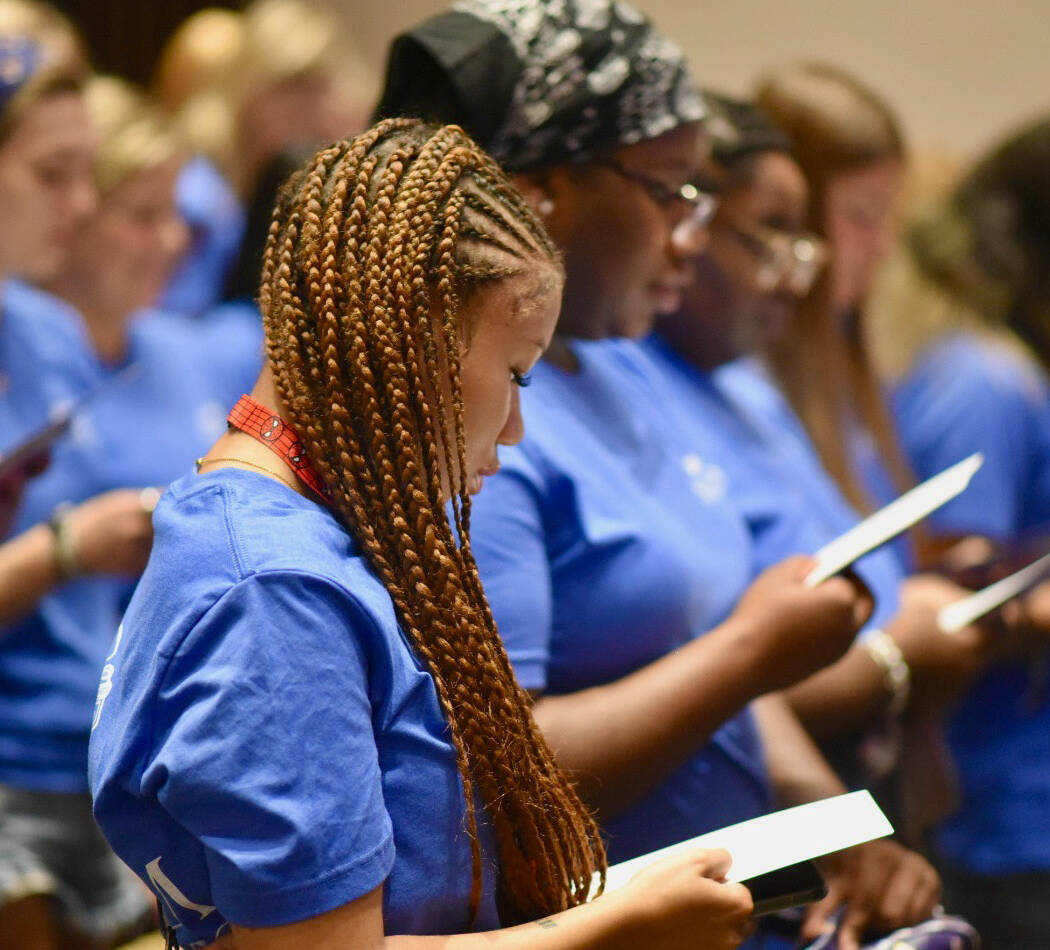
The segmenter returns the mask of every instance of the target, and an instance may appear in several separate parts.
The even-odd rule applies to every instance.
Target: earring
[[[555,206],[554,202],[551,198],[547,197],[539,200],[537,204],[537,209],[539,214],[544,217],[549,217],[553,212]]]

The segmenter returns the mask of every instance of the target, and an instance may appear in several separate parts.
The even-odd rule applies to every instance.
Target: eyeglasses
[[[672,237],[677,242],[690,243],[709,226],[719,206],[719,199],[716,189],[699,183],[687,183],[676,189],[657,179],[623,166],[613,159],[605,159],[594,163],[614,171],[622,177],[641,186],[651,200],[663,208],[669,208],[677,203],[688,208],[686,215],[673,225]]]
[[[738,225],[729,225],[726,229],[760,260],[761,266],[758,276],[759,285],[763,291],[769,292],[785,283],[792,294],[802,297],[808,294],[828,259],[829,252],[827,243],[815,235],[807,233],[795,233],[759,225],[745,227]]]

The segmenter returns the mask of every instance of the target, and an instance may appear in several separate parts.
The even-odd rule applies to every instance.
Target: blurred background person
[[[77,230],[95,209],[96,195],[91,173],[96,138],[81,95],[85,64],[73,30],[55,13],[35,4],[0,4],[0,245],[0,374],[0,448],[6,449],[47,420],[50,411],[84,393],[90,383],[86,366],[77,356],[80,335],[74,320],[58,320],[47,328],[11,305],[12,278],[47,279],[64,265]],[[27,714],[39,726],[47,711],[18,709],[27,696],[7,670],[0,688],[4,728],[0,733],[0,945],[33,949],[101,945],[129,926],[134,931],[147,907],[140,890],[131,888],[93,822],[83,781],[80,795],[51,794],[18,782],[33,765],[56,755],[55,745],[26,754],[22,729]],[[0,546],[0,609],[7,615],[14,597],[25,607],[60,581],[54,533],[43,524]],[[5,521],[12,519],[21,496],[20,486],[5,499]],[[43,675],[48,687],[62,672],[45,661]],[[0,656],[7,660],[9,627],[0,631]]]
[[[893,387],[893,405],[902,443],[921,478],[974,451],[984,452],[985,462],[969,491],[933,514],[928,527],[943,551],[963,538],[999,571],[1009,570],[1045,551],[1050,531],[1050,302],[1050,121],[1041,117],[992,147],[946,196],[929,204],[911,223],[867,313],[880,364]],[[1050,946],[1050,700],[1047,696],[1048,659],[1045,636],[1036,636],[1013,662],[989,670],[958,711],[948,733],[961,777],[962,808],[942,825],[935,839],[952,895],[977,921],[990,949]]]
[[[877,94],[836,66],[814,63],[787,67],[769,75],[760,83],[755,101],[787,136],[810,190],[809,226],[829,243],[830,259],[826,272],[798,306],[789,332],[769,342],[765,355],[775,379],[804,424],[824,464],[851,503],[861,511],[871,511],[911,484],[914,477],[901,454],[864,338],[860,312],[879,265],[891,247],[897,223],[896,204],[904,177],[905,146],[895,114]],[[901,554],[914,564],[912,552],[901,546]]]
[[[197,155],[184,169],[178,185],[178,205],[191,229],[191,250],[164,298],[165,307],[187,313],[200,314],[217,302],[244,235],[245,210],[265,169],[285,149],[307,150],[360,130],[367,118],[367,97],[372,89],[363,87],[365,70],[340,36],[336,20],[307,0],[255,0],[241,14],[208,9],[188,19],[174,35],[164,51],[155,83]]]
[[[715,97],[716,114],[707,124],[722,188],[707,249],[694,262],[695,275],[677,311],[657,318],[656,331],[643,344],[671,411],[680,412],[679,435],[695,446],[708,443],[702,461],[725,472],[728,499],[743,512],[754,542],[756,570],[794,552],[813,552],[856,524],[861,517],[823,467],[810,438],[783,396],[757,363],[742,357],[793,331],[794,309],[815,283],[828,256],[825,241],[807,230],[808,188],[784,135],[753,104]],[[946,639],[936,625],[936,609],[965,592],[938,579],[906,580],[908,572],[893,549],[886,546],[860,560],[855,568],[875,595],[876,607],[868,629],[844,659],[787,691],[805,727],[832,752],[843,773],[861,785],[884,779],[895,764],[893,735],[897,718],[908,705],[937,699],[944,679],[961,691],[985,654],[985,635],[972,628]]]
[[[96,77],[84,87],[90,135],[99,145],[91,169],[100,200],[76,225],[65,264],[54,275],[37,274],[49,291],[11,281],[4,299],[5,314],[32,326],[46,339],[58,328],[75,328],[74,346],[53,363],[36,361],[30,370],[39,377],[82,375],[81,389],[98,393],[76,417],[70,435],[54,447],[50,466],[27,486],[14,526],[24,540],[42,529],[52,536],[45,564],[51,592],[25,587],[0,636],[0,717],[6,723],[0,753],[4,822],[0,835],[15,842],[37,892],[47,893],[27,931],[44,946],[71,946],[68,930],[88,935],[99,945],[140,928],[151,916],[145,892],[108,849],[92,821],[86,782],[87,740],[99,673],[135,579],[146,563],[152,538],[151,513],[161,487],[186,468],[224,427],[225,412],[259,372],[259,332],[217,338],[188,317],[150,310],[186,247],[186,230],[174,207],[174,184],[186,152],[163,117],[140,93],[118,79]]]
[[[812,194],[810,226],[830,242],[829,273],[800,305],[793,331],[767,346],[768,365],[841,488],[859,507],[884,503],[913,480],[876,372],[863,312],[877,269],[891,248],[896,228],[895,206],[903,178],[904,146],[894,114],[879,96],[839,69],[815,64],[787,68],[768,77],[759,88],[758,102],[789,137]],[[1040,799],[1029,792],[1043,780],[1023,777],[1030,767],[1038,776],[1043,770],[1045,740],[1040,736],[1027,743],[1024,735],[1046,702],[1038,691],[1032,708],[1015,711],[1004,728],[1002,696],[979,702],[987,683],[1011,679],[1010,697],[1022,696],[1026,673],[1008,660],[1024,647],[1023,637],[1002,635],[988,639],[990,671],[970,693],[949,731],[968,805],[945,828],[958,830],[951,846],[951,859],[974,868],[985,848],[996,857],[984,857],[985,867],[1030,849],[1043,836],[1020,830],[1014,805],[1025,815]],[[938,819],[955,808],[952,770],[931,720],[916,721],[913,748],[907,751],[900,797],[902,809],[916,811],[913,826]],[[917,535],[918,549],[901,551],[913,563],[932,563],[943,548],[924,527]],[[981,904],[972,892],[959,888],[951,896],[954,909],[979,918]],[[968,678],[942,682],[945,704],[957,702]],[[1002,770],[991,777],[989,761],[980,752],[991,750]],[[993,735],[983,745],[979,735],[994,720]],[[1023,925],[1003,944],[1013,946],[1025,932]],[[1014,917],[1003,902],[991,916]],[[976,787],[984,788],[985,800],[972,798]],[[1017,895],[1007,883],[1003,889],[1013,900]],[[993,472],[1005,463],[992,457]],[[941,457],[945,465],[960,459]],[[981,506],[985,495],[973,494]]]

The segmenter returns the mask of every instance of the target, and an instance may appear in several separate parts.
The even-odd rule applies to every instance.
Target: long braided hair
[[[483,804],[498,844],[500,871],[497,897],[504,923],[534,919],[587,900],[595,870],[605,871],[605,857],[596,824],[556,763],[532,718],[528,698],[518,686],[481,586],[469,541],[470,514],[458,359],[465,332],[462,304],[480,287],[536,267],[559,267],[557,253],[538,221],[495,163],[456,126],[438,127],[396,118],[322,151],[285,186],[279,199],[264,258],[261,296],[269,359],[279,397],[330,493],[333,511],[356,540],[392,598],[400,624],[430,672],[450,730],[464,789],[473,860],[470,920],[475,920],[482,892],[482,863],[474,796]],[[452,516],[446,514],[441,471],[450,485]]]

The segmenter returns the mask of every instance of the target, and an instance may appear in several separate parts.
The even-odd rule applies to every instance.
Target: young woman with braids
[[[174,941],[185,947],[482,947],[572,948],[637,946],[727,948],[739,943],[751,904],[745,888],[720,882],[728,856],[704,851],[664,864],[617,893],[586,903],[606,859],[593,819],[551,757],[511,671],[478,578],[469,539],[471,495],[497,466],[497,448],[523,436],[517,388],[551,339],[563,279],[557,254],[540,225],[495,164],[459,130],[396,119],[323,151],[284,187],[265,256],[261,296],[269,361],[252,393],[231,412],[231,429],[157,505],[155,547],[102,674],[90,755],[96,816],[117,851],[157,892]]]
[[[746,524],[727,493],[726,473],[697,447],[687,451],[665,428],[672,415],[644,374],[636,343],[603,338],[643,336],[659,311],[676,309],[714,204],[698,187],[703,107],[679,50],[625,3],[524,0],[461,0],[453,8],[399,37],[391,49],[381,115],[418,114],[463,123],[511,171],[566,256],[566,288],[556,336],[522,401],[528,432],[521,445],[508,451],[473,510],[473,543],[488,596],[519,679],[535,696],[535,719],[599,817],[615,861],[787,804],[830,795],[843,789],[776,694],[750,709],[751,700],[789,685],[842,655],[871,604],[845,579],[811,590],[801,584],[809,559],[789,558],[753,581],[754,553]],[[885,842],[828,860],[835,900],[850,903],[841,946],[855,945],[864,929],[910,921],[928,912],[937,897],[937,877],[921,858]],[[812,916],[808,932],[818,933],[828,914]]]

